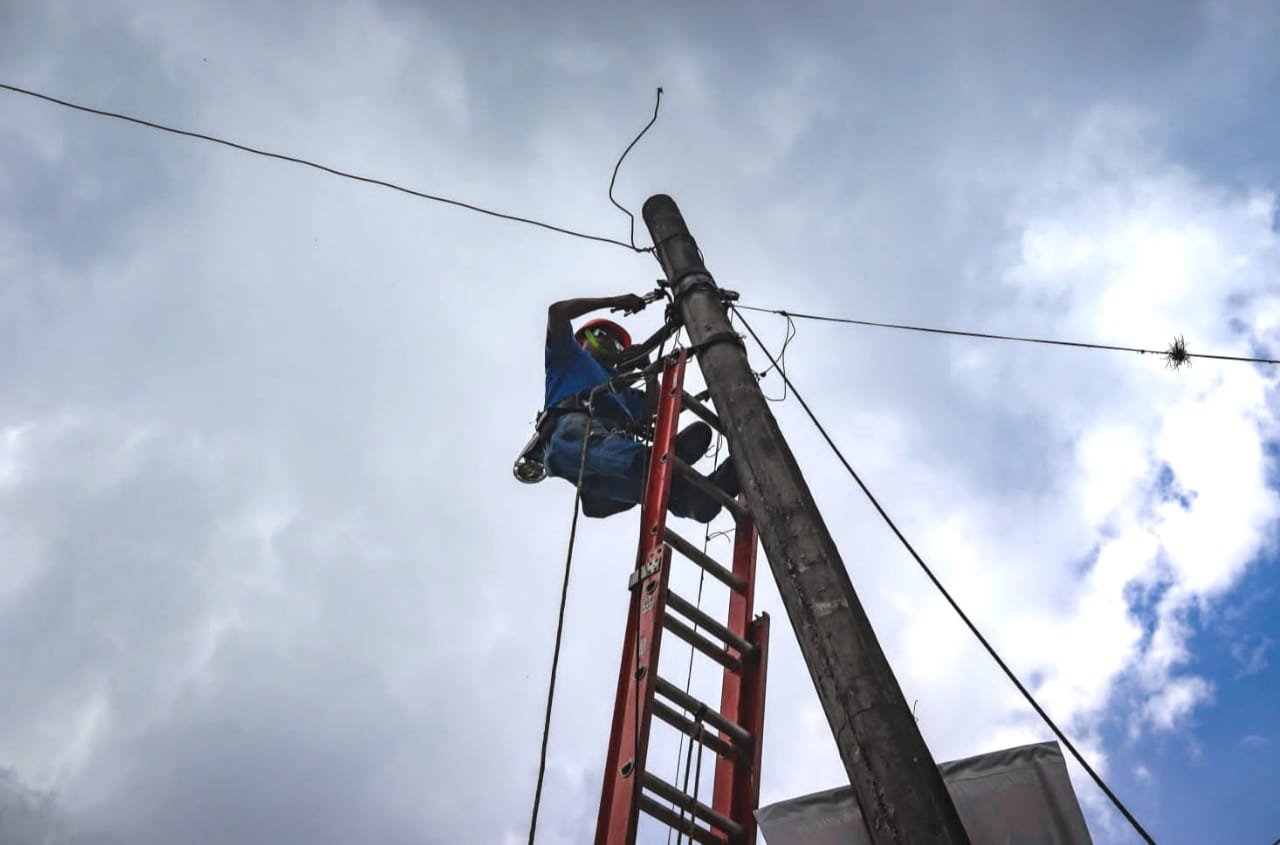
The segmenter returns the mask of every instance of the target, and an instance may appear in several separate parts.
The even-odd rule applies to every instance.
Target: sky
[[[568,483],[516,484],[509,468],[542,401],[544,308],[556,299],[650,291],[660,273],[653,258],[0,92],[0,840],[19,845],[221,845],[225,843],[513,843],[526,841],[573,497]],[[605,196],[613,165],[665,89],[659,120],[622,166],[615,196],[633,211],[656,192],[676,198],[718,282],[755,307],[1155,348],[1183,335],[1191,351],[1274,357],[1280,352],[1279,114],[1280,12],[1271,2],[812,4],[439,4],[400,2],[229,4],[112,0],[94,3],[0,1],[0,81],[301,157],[484,206],[627,241],[628,221]],[[1270,843],[1280,836],[1280,734],[1277,372],[1267,366],[1201,360],[1174,373],[1157,357],[799,323],[786,370],[879,500],[998,650],[1159,843]],[[791,399],[773,404],[929,746],[939,762],[1052,737],[901,549]],[[592,839],[639,514],[579,524],[538,835],[548,845]],[[838,786],[845,773],[770,577],[762,571],[757,605],[773,617],[761,803]],[[1075,765],[1073,781],[1097,843],[1139,841]],[[678,772],[675,744],[656,736],[650,766]],[[748,317],[776,350],[786,333],[781,317]],[[685,673],[687,654],[669,646],[663,672]],[[644,335],[662,320],[653,308],[627,322]],[[676,592],[696,594],[696,575],[676,571]],[[696,668],[693,689],[715,689],[716,673]]]

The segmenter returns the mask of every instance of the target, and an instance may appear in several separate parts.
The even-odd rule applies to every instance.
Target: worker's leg
[[[719,514],[722,505],[695,488],[677,474],[672,483],[669,510],[676,515],[690,518],[699,522],[709,522]],[[741,491],[733,457],[729,456],[723,463],[707,476],[708,480],[731,498],[736,498]]]
[[[595,517],[604,517],[627,510],[642,501],[650,451],[649,446],[610,430],[599,421],[593,421],[584,461],[582,440],[589,420],[585,414],[566,414],[559,419],[544,452],[544,464],[549,474],[577,483],[581,463],[582,475],[581,496],[584,515]],[[721,510],[718,503],[694,489],[679,473],[675,473],[672,480],[668,508],[674,515],[708,523]],[[731,496],[736,496],[739,490],[730,457],[709,479]],[[700,454],[705,443],[693,454]]]
[[[587,433],[588,417],[584,414],[566,414],[558,420],[544,453],[544,464],[549,474],[577,483],[580,468],[582,472],[581,496],[584,515],[602,518],[628,509],[642,501],[648,455],[648,447],[608,428],[598,421],[592,421],[584,461],[583,438]]]

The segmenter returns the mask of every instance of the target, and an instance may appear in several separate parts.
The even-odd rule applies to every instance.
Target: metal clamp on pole
[[[657,195],[646,201],[642,213],[655,243],[655,254],[666,276],[666,283],[672,293],[676,313],[682,313],[682,301],[689,293],[699,290],[718,290],[715,282],[705,266],[701,252],[672,199],[665,195]]]
[[[711,275],[704,270],[698,271],[691,271],[678,278],[671,285],[673,301],[678,309],[681,302],[688,293],[697,290],[717,290],[716,285]]]

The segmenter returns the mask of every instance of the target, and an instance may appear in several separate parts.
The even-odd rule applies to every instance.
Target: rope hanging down
[[[735,309],[780,315],[789,318],[800,319],[974,338],[1000,340],[1110,351],[1119,351],[1154,355],[1164,358],[1167,366],[1176,370],[1183,366],[1190,366],[1191,359],[1206,359],[1265,364],[1280,364],[1280,359],[1189,352],[1184,339],[1181,335],[1173,339],[1168,348],[1161,350],[1125,346],[976,332],[870,321],[794,312],[780,309],[769,309],[744,305],[734,305]]]
[[[637,374],[630,374],[609,381],[595,387],[589,392],[586,403],[586,423],[581,451],[565,565],[546,705],[537,776],[529,829],[528,845],[534,845],[536,829],[544,780],[552,712],[567,601],[567,594],[571,571],[581,499],[581,490],[585,472],[586,459],[594,418],[594,399],[601,390],[611,390],[617,381],[625,382],[635,378]],[[637,758],[639,747],[637,722],[637,731],[634,738]],[[662,353],[652,368],[659,367],[663,359]],[[665,349],[666,335],[659,341]],[[635,778],[635,788],[639,786],[640,778]],[[636,597],[638,611],[639,592],[637,588]],[[637,638],[637,661],[639,653],[639,643]]]
[[[176,128],[120,113],[86,106],[20,87],[0,82],[0,89],[35,98],[74,110],[127,122],[164,132],[210,142],[255,155],[302,165],[339,177],[386,188],[416,197],[458,207],[492,217],[534,226],[576,238],[615,245],[640,253],[651,251],[646,248],[634,247],[634,237],[631,244],[610,238],[569,229],[534,219],[492,210],[459,200],[411,189],[389,181],[359,175],[295,156],[267,151],[207,134]]]
[[[581,490],[593,418],[593,402],[595,394],[593,389],[587,400],[587,424],[584,432],[569,537],[549,682],[538,770],[530,822],[528,845],[534,845],[536,828],[544,779],[558,663],[561,647],[568,591],[581,499]]]
[[[841,463],[903,546],[1000,668],[1051,730],[1145,841],[1151,845],[1155,845],[1154,840],[1046,712],[969,618],[896,525],[864,482],[852,467],[783,370],[779,367],[779,372],[798,402]],[[739,319],[769,360],[776,364],[776,360],[747,321],[739,314]]]

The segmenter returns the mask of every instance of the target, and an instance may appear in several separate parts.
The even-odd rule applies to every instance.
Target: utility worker
[[[542,456],[547,473],[577,483],[581,469],[581,510],[588,517],[605,517],[631,508],[643,499],[650,447],[633,436],[656,411],[658,389],[652,377],[645,392],[629,387],[605,388],[595,392],[590,417],[586,412],[586,402],[592,390],[617,375],[616,367],[631,343],[630,333],[613,321],[599,318],[585,322],[575,333],[571,320],[605,308],[633,313],[645,308],[646,299],[633,293],[614,297],[571,299],[554,303],[548,310],[545,356],[545,413],[554,416]],[[720,510],[720,504],[691,486],[680,474],[673,477],[668,509],[675,515],[709,523]],[[713,437],[709,425],[697,421],[676,436],[675,454],[691,465],[704,455]],[[708,477],[730,496],[738,496],[740,488],[731,457]],[[584,460],[583,437],[588,438]]]

